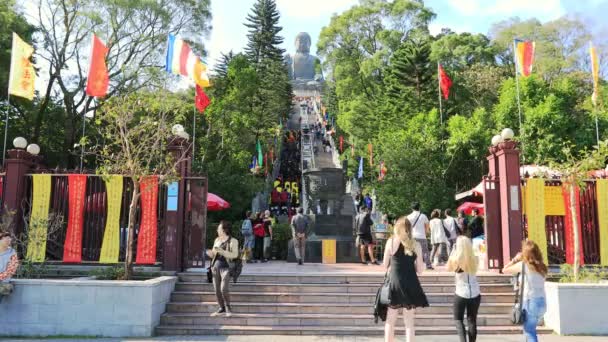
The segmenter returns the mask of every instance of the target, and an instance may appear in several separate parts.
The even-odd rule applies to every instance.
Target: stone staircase
[[[384,276],[377,272],[373,274],[360,273],[347,275],[309,274],[298,275],[290,274],[259,275],[251,274],[242,275],[237,284],[231,284],[231,292],[233,316],[229,318],[223,316],[209,317],[217,308],[212,284],[207,284],[204,274],[190,273],[179,274],[179,281],[159,325],[156,330],[158,335],[344,335],[371,336],[383,334],[383,322],[375,324],[373,320],[373,303],[376,291]],[[417,310],[416,319],[416,334],[421,335],[456,334],[452,317],[453,275],[432,272],[420,278],[431,307]],[[478,319],[478,330],[480,334],[521,334],[521,327],[510,325],[509,316],[513,301],[513,293],[508,277],[500,275],[480,275],[482,302]],[[403,334],[403,326],[399,323],[397,333]]]

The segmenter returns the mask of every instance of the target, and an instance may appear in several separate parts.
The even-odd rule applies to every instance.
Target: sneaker
[[[230,306],[227,306],[225,311],[226,315],[226,317],[231,317],[232,315],[231,309]]]
[[[301,259],[298,260],[298,265],[303,265],[303,263]]]
[[[263,260],[262,258],[261,263],[265,263],[269,260],[264,259]]]
[[[372,262],[372,264],[377,265],[381,265],[381,263],[377,260],[376,260]]]
[[[211,314],[211,317],[214,317],[226,312],[226,309],[224,307],[220,307],[218,310]]]
[[[366,261],[361,261],[361,264],[366,265],[368,265],[368,262]]]

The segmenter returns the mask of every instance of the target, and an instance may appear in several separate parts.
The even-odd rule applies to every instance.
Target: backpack
[[[253,234],[257,237],[263,237],[265,236],[265,232],[264,225],[261,223],[256,223],[253,229]]]
[[[236,283],[238,279],[238,278],[242,272],[243,265],[242,258],[242,252],[240,249],[239,252],[236,258],[235,259],[227,260],[229,267],[229,271],[230,275],[232,278],[234,283]],[[230,244],[228,247],[230,251]]]

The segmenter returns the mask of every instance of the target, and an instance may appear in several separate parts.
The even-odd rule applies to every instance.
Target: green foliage
[[[125,271],[124,267],[118,266],[112,266],[110,267],[97,268],[89,272],[89,275],[96,278],[98,280],[125,280]]]
[[[283,38],[278,35],[282,29],[278,24],[280,15],[277,9],[275,0],[257,0],[252,9],[251,13],[247,16],[245,25],[249,30],[246,51],[248,57],[253,63],[257,65],[267,60],[271,60],[277,62],[281,62],[285,51],[278,46],[283,43]]]
[[[586,267],[581,269],[578,275],[578,280],[575,276],[573,266],[569,264],[562,264],[560,268],[560,273],[561,275],[559,279],[559,283],[593,283],[608,282],[608,270],[601,267]]]

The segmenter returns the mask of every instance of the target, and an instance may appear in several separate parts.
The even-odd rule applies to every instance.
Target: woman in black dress
[[[411,223],[405,216],[397,220],[395,224],[393,237],[386,242],[383,264],[388,271],[388,279],[390,287],[389,297],[390,301],[385,326],[385,342],[394,342],[394,330],[399,311],[403,309],[406,337],[406,342],[413,342],[415,334],[415,308],[429,306],[428,302],[420,283],[418,276],[425,268],[420,245],[412,238]]]

